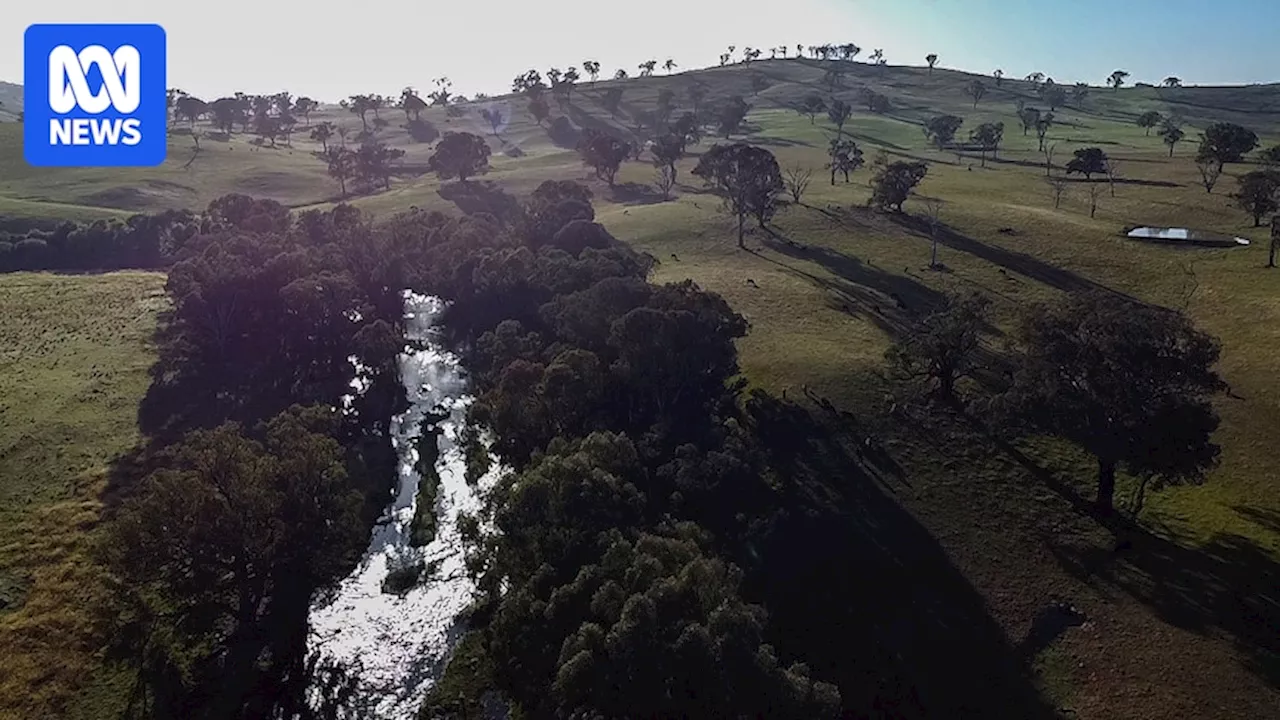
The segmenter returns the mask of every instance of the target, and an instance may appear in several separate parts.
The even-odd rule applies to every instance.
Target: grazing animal
[[[758,288],[759,286],[752,278],[748,278],[745,280],[746,284],[747,284],[753,287]]]

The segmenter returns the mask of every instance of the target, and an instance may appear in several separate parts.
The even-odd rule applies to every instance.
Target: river
[[[358,671],[361,682],[360,698],[380,720],[411,720],[444,666],[464,627],[457,617],[471,602],[474,586],[465,573],[463,548],[457,522],[460,513],[477,511],[480,504],[479,491],[492,482],[492,472],[473,488],[465,482],[465,465],[459,438],[469,397],[465,377],[456,356],[439,348],[435,330],[444,304],[436,298],[406,294],[406,337],[424,343],[427,349],[406,351],[400,358],[400,370],[410,407],[392,422],[391,431],[399,459],[396,495],[373,530],[370,544],[357,568],[343,580],[335,593],[311,608],[309,648]],[[417,458],[415,443],[426,415],[448,411],[448,417],[438,423],[440,485],[437,497],[437,531],[434,541],[420,548],[410,546],[410,525],[414,516],[419,477],[413,466]],[[422,563],[427,569],[419,583],[401,595],[383,592],[383,583],[391,570]]]

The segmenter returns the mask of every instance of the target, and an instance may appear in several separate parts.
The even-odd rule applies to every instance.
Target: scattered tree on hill
[[[1256,134],[1247,128],[1231,123],[1219,122],[1212,124],[1204,131],[1198,152],[1200,156],[1211,158],[1220,164],[1242,162],[1245,155],[1255,149],[1259,143]]]
[[[531,69],[513,79],[512,90],[516,93],[520,93],[532,95],[541,93],[545,88],[540,72],[535,69]]]
[[[721,67],[727,65],[731,57],[730,53],[722,53],[719,57],[719,63]]]
[[[716,114],[718,131],[726,140],[731,134],[739,130],[749,111],[750,107],[741,96],[734,95],[720,106]]]
[[[1051,111],[1055,110],[1059,107],[1065,105],[1067,96],[1066,90],[1061,85],[1046,83],[1041,92],[1040,96],[1044,103],[1048,105]]]
[[[255,132],[259,137],[261,142],[265,142],[272,148],[276,147],[276,139],[282,136],[280,118],[273,116],[264,114],[256,117],[254,124]]]
[[[811,120],[811,125],[815,124],[817,115],[826,112],[827,108],[825,101],[821,96],[815,93],[808,96],[804,99],[796,109],[799,114],[809,116]]]
[[[878,114],[883,114],[888,113],[891,108],[890,100],[888,96],[883,94],[867,90],[867,94],[864,98],[869,111]]]
[[[970,135],[970,140],[980,146],[981,158],[981,165],[985,167],[986,152],[991,152],[993,159],[997,156],[999,145],[1003,137],[1004,125],[1001,121],[994,123],[983,123],[973,130]]]
[[[435,108],[448,108],[450,102],[455,101],[459,98],[453,95],[453,81],[446,77],[439,77],[432,80],[435,86],[435,90],[427,93],[425,98],[431,101],[431,105]],[[539,91],[541,87],[539,84]]]
[[[668,74],[672,73],[677,66],[673,59],[667,58],[663,64],[663,68]]]
[[[578,71],[576,67],[569,67],[560,78],[558,82],[554,84],[552,89],[559,99],[562,106],[571,100],[572,91],[576,83],[580,78]]]
[[[938,115],[927,121],[922,129],[925,136],[939,149],[945,148],[954,141],[955,135],[963,123],[963,119],[957,116],[949,115]]]
[[[973,100],[973,105],[976,109],[978,103],[986,93],[986,86],[980,80],[972,80],[967,87],[967,93]]]
[[[455,177],[461,182],[466,183],[468,178],[487,173],[490,169],[489,162],[491,150],[483,137],[467,132],[445,132],[428,161],[428,166],[442,180],[448,180]]]
[[[601,97],[601,103],[602,107],[610,112],[611,117],[615,118],[620,105],[624,90],[619,87],[614,87],[606,90]]]
[[[241,114],[239,103],[235,98],[224,97],[216,100],[210,105],[213,126],[229,136],[232,132],[235,124],[239,123]]]
[[[1174,151],[1176,144],[1183,140],[1185,136],[1185,131],[1171,118],[1165,120],[1163,125],[1158,133],[1169,149],[1169,156],[1173,157]]]
[[[313,128],[310,134],[310,138],[322,144],[322,153],[327,155],[329,148],[327,142],[335,135],[335,128],[333,124],[327,121],[319,124]]]
[[[1090,91],[1090,89],[1087,83],[1077,82],[1073,87],[1071,92],[1072,98],[1076,103],[1077,107],[1081,106],[1088,95]]]
[[[614,78],[616,80],[627,80],[628,76],[627,72],[623,69],[619,68],[615,73]]]
[[[1088,195],[1090,203],[1090,219],[1095,217],[1099,199],[1104,191],[1104,187],[1100,184],[1088,184],[1086,187],[1086,194]]]
[[[412,120],[416,121],[420,121],[420,113],[428,107],[427,103],[419,96],[414,88],[407,87],[402,90],[400,106],[404,113],[407,122],[412,114]]]
[[[293,111],[298,115],[302,116],[307,125],[310,126],[309,115],[320,106],[318,102],[308,97],[300,97],[295,101]]]
[[[903,205],[914,189],[927,176],[928,168],[927,163],[915,161],[895,161],[880,166],[871,182],[873,192],[869,204],[882,210],[890,209],[901,214]]]
[[[324,154],[327,165],[328,175],[339,181],[342,199],[347,199],[347,181],[355,176],[355,154],[343,147],[335,146],[326,149]]]
[[[1049,187],[1054,199],[1054,209],[1060,208],[1060,202],[1068,187],[1069,183],[1067,179],[1062,177],[1047,176],[1044,180]]]
[[[777,197],[784,189],[784,183],[775,157],[768,150],[743,143],[737,143],[730,145],[715,145],[702,155],[697,166],[692,172],[718,191],[724,200],[724,206],[737,220],[738,247],[745,248],[745,219],[750,216],[756,217],[762,229],[775,211]]]
[[[1280,171],[1272,170],[1251,171],[1237,178],[1238,190],[1232,196],[1239,206],[1253,217],[1255,227],[1262,227],[1261,219],[1266,215],[1280,210]]]
[[[676,185],[676,178],[674,169],[671,165],[659,164],[655,168],[655,179],[654,183],[662,196],[663,200],[669,200],[672,188]]]
[[[794,204],[798,205],[802,204],[802,197],[811,183],[812,175],[812,169],[794,166],[786,170],[783,179],[786,190],[791,197]]]
[[[1104,151],[1097,147],[1077,149],[1074,153],[1074,158],[1067,162],[1066,169],[1067,174],[1081,173],[1085,175],[1086,179],[1090,181],[1092,174],[1105,174],[1108,160]]]
[[[530,114],[535,120],[538,126],[542,126],[543,122],[549,118],[551,110],[549,104],[542,95],[538,95],[529,99],[528,109]]]
[[[1164,118],[1159,112],[1154,110],[1142,113],[1135,121],[1138,127],[1144,128],[1148,137],[1152,128],[1160,124]]]
[[[1036,121],[1035,128],[1037,134],[1038,144],[1038,149],[1043,151],[1045,144],[1048,131],[1051,129],[1055,116],[1051,113],[1046,113],[1040,115]]]
[[[930,53],[925,58],[929,69],[930,75],[938,60],[938,55],[935,53]]]
[[[875,49],[869,58],[869,62],[874,65],[883,65],[885,60],[883,49]]]
[[[366,95],[354,95],[340,102],[340,106],[349,112],[356,115],[360,118],[362,125],[362,132],[368,132],[367,114],[371,109],[370,96]]]
[[[1041,146],[1041,152],[1045,160],[1045,172],[1046,176],[1050,176],[1052,174],[1053,164],[1053,158],[1055,154],[1057,143],[1043,143]]]
[[[593,86],[596,82],[601,70],[601,66],[599,62],[592,60],[585,60],[582,64],[583,69],[588,75]]]
[[[1197,155],[1195,162],[1202,179],[1202,184],[1205,188],[1207,193],[1211,194],[1215,185],[1223,172],[1223,164],[1213,157],[1204,155]]]
[[[1113,88],[1113,90],[1118,90],[1130,75],[1128,72],[1121,70],[1116,70],[1108,77],[1107,82],[1109,86]]]
[[[480,108],[480,114],[491,127],[491,133],[497,138],[499,134],[499,128],[502,127],[506,119],[501,108],[496,107]]]
[[[852,107],[847,103],[842,100],[833,98],[831,103],[828,107],[827,112],[829,120],[837,127],[837,137],[843,136],[843,128],[849,119],[852,113]]]
[[[651,76],[658,63],[656,60],[651,59],[641,63],[637,66],[640,71],[640,77],[647,77]]]
[[[997,87],[1001,87],[1004,75],[1004,71],[1001,69],[996,69],[993,74]]]
[[[830,170],[830,179],[831,185],[835,185],[836,174],[841,173],[844,177],[845,182],[849,182],[849,174],[863,166],[864,162],[863,152],[853,140],[848,140],[837,137],[832,139],[828,149],[829,161],[825,167]]]
[[[692,112],[696,117],[699,113],[702,105],[708,94],[707,86],[695,81],[686,88],[686,97],[689,101]]]
[[[952,295],[947,297],[942,307],[922,317],[897,341],[886,352],[886,358],[896,375],[908,382],[936,383],[934,390],[942,399],[953,402],[956,398],[955,386],[958,381],[971,375],[979,366],[982,335],[988,323],[990,298],[976,292],[966,295]]]
[[[657,167],[667,166],[673,185],[676,180],[677,174],[676,163],[685,155],[686,149],[687,137],[676,133],[667,133],[654,140],[650,148],[653,159],[653,164]]]
[[[380,181],[385,189],[390,189],[390,178],[393,173],[395,162],[405,154],[404,150],[387,146],[379,142],[367,142],[362,144],[355,154],[355,159],[357,174],[372,185]]]
[[[1115,184],[1120,175],[1121,162],[1114,157],[1108,157],[1105,164],[1105,173],[1107,177],[1111,196],[1115,197]]]
[[[210,111],[210,107],[208,103],[196,97],[189,95],[182,95],[175,100],[175,114],[180,118],[186,118],[189,122],[192,129],[197,120]]]
[[[1210,399],[1226,387],[1213,369],[1221,352],[1217,340],[1195,329],[1183,314],[1099,293],[1071,297],[1066,303],[1028,313],[1021,332],[1023,349],[1011,387],[1000,403],[1013,427],[1055,435],[1074,442],[1096,458],[1098,469],[1097,507],[1105,513],[1113,509],[1117,470],[1122,467],[1136,477],[1167,483],[1204,481],[1204,472],[1215,464],[1219,449],[1210,439],[1219,422]]]
[[[616,175],[621,165],[632,154],[632,146],[625,142],[610,135],[589,129],[585,129],[578,150],[583,162],[594,170],[597,177],[613,187]]]
[[[1036,127],[1040,118],[1040,112],[1037,108],[1024,106],[1016,112],[1023,128],[1024,136],[1027,136],[1028,131]]]
[[[1181,79],[1175,76],[1170,76],[1165,78],[1162,82],[1163,87],[1170,88],[1178,88],[1182,86],[1182,82]]]

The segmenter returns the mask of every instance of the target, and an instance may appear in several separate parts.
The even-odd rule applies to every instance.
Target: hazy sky
[[[168,0],[61,0],[50,4],[0,0],[0,80],[22,82],[22,31],[33,22],[158,22],[168,30],[169,84],[208,99],[235,91],[263,93],[285,90],[331,102],[356,92],[396,93],[407,84],[428,92],[432,79],[446,74],[462,93],[509,91],[511,78],[528,68],[567,67],[591,58],[603,63],[605,76],[622,67],[634,74],[639,61],[672,57],[682,68],[715,64],[727,45],[767,47],[853,42],[865,52],[882,47],[890,64],[922,64],[925,53],[938,52],[941,66],[987,73],[1000,66],[1011,77],[1041,70],[1061,82],[1084,80],[1099,85],[1114,68],[1131,71],[1131,81],[1156,82],[1173,73],[1189,84],[1227,84],[1280,81],[1280,0],[767,0],[644,0],[622,3],[611,0],[449,0],[367,0],[305,3],[276,0],[215,0],[203,4]]]

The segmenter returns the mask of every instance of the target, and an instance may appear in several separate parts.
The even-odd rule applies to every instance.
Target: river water
[[[380,720],[408,720],[415,717],[423,698],[442,671],[452,649],[465,628],[457,617],[471,602],[474,586],[465,573],[463,549],[457,522],[460,513],[478,511],[480,503],[479,493],[492,482],[492,472],[473,488],[465,482],[465,464],[459,439],[469,398],[464,374],[455,355],[439,349],[435,329],[444,305],[437,298],[406,294],[406,335],[410,341],[423,341],[427,349],[406,351],[400,358],[400,370],[410,407],[391,424],[392,440],[399,456],[398,479],[394,497],[374,529],[368,548],[358,567],[342,581],[336,593],[311,608],[309,648],[358,671],[362,689],[359,695]],[[438,523],[435,540],[421,549],[410,546],[410,527],[415,511],[419,474],[413,469],[417,458],[415,444],[425,416],[448,411],[448,418],[438,423],[440,452],[437,467],[440,477],[436,511]],[[421,563],[428,567],[419,584],[401,595],[383,592],[383,582],[392,569]]]

